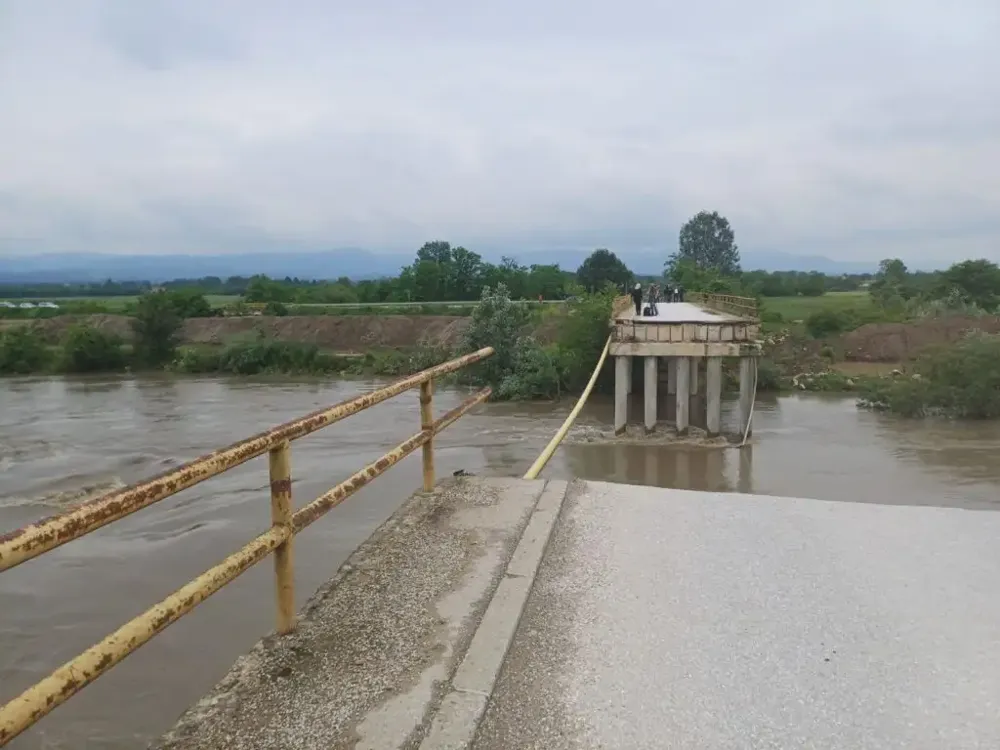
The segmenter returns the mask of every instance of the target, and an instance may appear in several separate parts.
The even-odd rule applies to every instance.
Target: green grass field
[[[841,312],[854,312],[862,315],[870,312],[874,306],[868,291],[856,292],[831,292],[815,297],[786,297],[764,298],[761,305],[762,315],[766,318],[769,313],[776,313],[781,316],[781,320],[788,323],[805,320],[808,316],[818,311],[829,310]]]
[[[138,296],[115,296],[111,297],[90,296],[86,297],[77,297],[54,299],[57,304],[64,302],[81,302],[96,303],[102,305],[110,312],[116,312],[122,310],[126,305],[137,302]],[[240,297],[236,295],[206,295],[207,301],[214,307],[221,307],[239,301]]]

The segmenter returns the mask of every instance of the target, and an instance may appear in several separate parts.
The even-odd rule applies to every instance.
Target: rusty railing
[[[718,311],[746,318],[757,319],[758,315],[758,305],[756,299],[745,297],[711,293],[695,292],[686,295],[687,301]]]
[[[436,420],[432,416],[433,380],[491,356],[494,350],[488,347],[407,377],[380,389],[331,406],[196,459],[139,484],[104,495],[68,511],[0,536],[0,573],[266,453],[269,461],[272,526],[252,541],[20,694],[0,709],[0,746],[3,746],[169,626],[272,552],[275,556],[277,632],[284,635],[295,629],[293,558],[293,536],[421,446],[424,492],[434,488],[433,437],[491,395],[491,388],[483,389]],[[420,431],[378,459],[305,506],[293,511],[291,491],[290,443],[415,387],[420,387]]]

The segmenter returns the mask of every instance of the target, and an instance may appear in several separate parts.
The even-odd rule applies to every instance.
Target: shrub
[[[587,294],[568,304],[566,313],[560,322],[557,338],[558,350],[557,354],[559,375],[563,389],[575,392],[584,389],[603,350],[611,328],[611,312],[614,295],[606,292]],[[604,385],[611,381],[609,377]]]
[[[851,314],[841,311],[825,309],[816,311],[808,316],[805,321],[805,327],[810,336],[817,339],[823,338],[854,329],[854,319]]]
[[[263,311],[263,314],[271,316],[287,316],[289,313],[289,309],[284,303],[277,301],[271,301],[266,304]]]
[[[185,350],[175,363],[175,367],[183,372],[196,373],[214,372],[237,375],[253,375],[269,373],[312,374],[341,371],[347,368],[346,360],[324,353],[315,345],[293,342],[265,340],[234,344],[217,353],[203,350]]]
[[[514,372],[508,374],[498,386],[496,395],[498,399],[513,400],[550,399],[557,398],[560,394],[560,372],[557,363],[556,347],[544,348],[540,346],[531,338],[521,338],[518,343]]]
[[[524,308],[513,303],[506,286],[502,282],[494,288],[484,287],[480,302],[473,311],[460,346],[460,354],[469,353],[485,347],[494,347],[494,355],[473,367],[467,368],[467,377],[473,380],[488,383],[498,388],[505,378],[514,373],[519,359],[523,354],[522,333],[528,319],[528,313]]]
[[[0,333],[0,373],[7,374],[29,374],[41,372],[51,366],[53,358],[50,351],[45,345],[42,339],[26,326],[22,326]]]
[[[782,390],[785,384],[784,380],[779,369],[772,360],[764,358],[758,358],[757,367],[757,390],[763,392],[773,392]]]
[[[182,323],[181,317],[173,300],[168,294],[155,292],[142,295],[137,302],[132,325],[136,337],[134,349],[136,359],[140,364],[153,367],[163,366],[174,360],[178,343],[178,336]]]
[[[913,365],[913,375],[865,383],[861,389],[860,406],[887,411],[908,417],[939,415],[957,418],[991,419],[1000,417],[1000,336],[973,332],[952,346],[932,349],[921,355]]]
[[[167,298],[175,307],[177,314],[180,318],[209,317],[214,317],[216,313],[204,295],[196,290],[182,289],[178,289],[165,292],[156,293]]]
[[[118,336],[106,333],[90,326],[80,325],[70,329],[62,343],[60,367],[63,371],[71,373],[88,373],[117,371],[125,368],[126,358],[122,350],[122,340]]]

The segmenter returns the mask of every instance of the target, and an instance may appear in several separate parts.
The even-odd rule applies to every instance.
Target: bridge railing
[[[686,295],[687,301],[721,312],[753,319],[758,318],[758,305],[755,299],[746,297],[711,293],[694,292]]]
[[[4,745],[169,626],[272,552],[275,556],[277,632],[284,635],[295,629],[293,550],[294,536],[415,450],[422,446],[424,491],[432,490],[435,482],[433,437],[491,395],[491,389],[485,388],[435,420],[432,413],[433,380],[490,357],[495,351],[489,347],[428,369],[377,390],[312,413],[196,459],[139,484],[101,496],[74,509],[0,536],[0,573],[146,507],[267,453],[269,462],[272,527],[234,553],[23,692],[0,709],[0,747]],[[420,431],[318,498],[295,511],[291,503],[290,443],[418,386],[420,390]]]

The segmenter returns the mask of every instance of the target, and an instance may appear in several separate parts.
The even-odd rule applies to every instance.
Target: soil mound
[[[197,318],[185,320],[181,333],[181,343],[222,345],[242,341],[251,341],[261,336],[272,339],[315,344],[325,349],[341,351],[362,351],[378,347],[397,348],[420,346],[451,346],[457,343],[468,326],[469,318],[460,316],[404,316],[400,315],[344,316],[316,316]],[[83,324],[117,335],[128,341],[134,337],[128,316],[102,314],[81,316],[68,315],[36,320],[0,320],[0,331],[27,325],[51,344],[58,344],[72,325]]]
[[[28,326],[32,330],[50,344],[58,344],[63,338],[68,330],[75,325],[86,325],[108,333],[116,334],[127,340],[132,339],[131,319],[127,316],[104,314],[94,314],[92,315],[62,315],[49,318],[29,320],[8,319],[0,321],[0,332],[16,327]]]
[[[252,340],[260,336],[276,340],[315,344],[323,348],[341,351],[361,351],[377,347],[400,347],[453,345],[458,341],[468,324],[468,318],[459,316],[406,316],[400,315],[346,316],[314,316],[199,318],[186,320],[182,332],[182,341],[191,344],[224,344],[242,340]]]
[[[843,353],[843,358],[849,361],[870,362],[901,362],[913,359],[922,350],[932,346],[952,343],[961,339],[963,335],[972,330],[979,330],[989,333],[1000,333],[1000,317],[995,316],[972,317],[929,318],[907,323],[877,323],[865,325],[840,337],[835,344]]]

